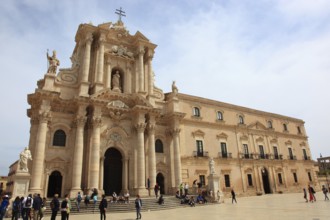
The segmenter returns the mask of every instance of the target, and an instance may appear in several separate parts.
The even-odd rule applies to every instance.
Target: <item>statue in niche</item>
[[[213,174],[215,174],[214,162],[213,158],[210,158],[209,163],[210,172],[211,176]]]
[[[57,70],[57,68],[60,64],[60,62],[57,58],[56,56],[56,52],[54,49],[53,54],[54,55],[50,56],[49,55],[47,50],[47,59],[49,64],[47,72],[49,73],[53,73],[55,74]]]
[[[19,165],[20,166],[20,170],[27,172],[28,172],[28,168],[27,166],[28,160],[32,160],[32,156],[30,151],[27,146],[20,154]]]
[[[112,82],[112,91],[119,92],[121,92],[120,81],[120,75],[118,70],[117,69],[114,75],[113,73]]]
[[[173,81],[172,86],[172,93],[175,95],[179,94],[178,93],[178,89],[175,84],[175,81]]]

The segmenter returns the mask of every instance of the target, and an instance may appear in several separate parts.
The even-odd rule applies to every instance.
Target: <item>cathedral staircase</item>
[[[159,205],[155,197],[142,198],[143,205],[141,210],[142,212],[149,211],[165,210],[179,208],[190,207],[186,204],[180,204],[180,200],[172,196],[164,196],[164,201],[165,201],[163,205]],[[78,211],[76,204],[74,200],[71,201],[72,208],[69,215],[86,214],[93,214],[91,213],[99,214],[99,208],[100,199],[94,207],[92,200],[86,207],[84,201],[81,202],[80,207],[80,211]],[[111,203],[108,202],[108,206],[107,211],[109,213],[135,212],[135,198],[131,198],[129,204],[123,202]],[[49,206],[50,200],[48,200],[46,208],[45,215],[51,215],[51,211]],[[205,204],[195,204],[198,206],[202,206]],[[214,203],[206,203],[209,204],[216,204]],[[60,211],[58,214],[60,215]]]

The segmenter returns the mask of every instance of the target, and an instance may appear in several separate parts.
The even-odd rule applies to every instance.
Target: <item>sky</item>
[[[260,0],[256,1],[240,0],[159,0],[155,1],[139,0],[95,0],[91,1],[65,0],[3,0],[0,5],[0,68],[1,76],[0,99],[2,103],[0,110],[0,148],[2,156],[0,163],[0,175],[7,175],[11,164],[19,158],[19,153],[28,145],[30,124],[26,112],[30,107],[27,102],[27,95],[35,91],[38,79],[42,79],[47,69],[46,51],[56,50],[61,64],[60,68],[71,68],[71,57],[75,44],[74,38],[80,23],[101,24],[107,22],[116,22],[119,18],[114,12],[121,7],[127,14],[122,19],[126,27],[133,36],[138,30],[154,43],[158,45],[153,59],[153,69],[155,73],[155,84],[165,92],[170,92],[172,81],[175,80],[180,93],[183,93],[292,117],[304,120],[313,159],[318,158],[320,154],[330,156],[328,137],[330,121],[329,113],[330,105],[330,0]]]

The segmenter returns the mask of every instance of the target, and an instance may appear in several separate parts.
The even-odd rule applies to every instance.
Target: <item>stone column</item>
[[[145,160],[144,141],[144,132],[146,125],[145,123],[139,123],[134,127],[136,127],[137,133],[137,167],[138,185],[138,192],[139,194],[142,189],[145,189]]]
[[[103,88],[103,84],[104,66],[104,47],[105,37],[102,33],[99,39],[98,57],[97,70],[97,78],[95,86],[96,86],[95,89],[96,92],[102,89]]]
[[[181,157],[180,148],[179,137],[180,129],[176,128],[177,129],[173,129],[172,133],[173,137],[174,157],[174,161],[175,175],[175,184],[177,188],[182,182],[181,165]]]
[[[86,41],[85,49],[83,66],[81,82],[79,91],[79,95],[82,96],[88,96],[88,89],[89,85],[88,80],[90,64],[91,42],[92,44],[93,38],[93,37],[91,33],[87,33],[85,41]]]
[[[39,118],[39,122],[38,131],[36,139],[37,139],[33,157],[32,176],[30,188],[30,192],[33,193],[42,193],[42,189],[41,185],[42,181],[42,175],[44,172],[44,163],[45,155],[46,139],[48,127],[47,129],[48,122],[50,121],[51,116],[49,112],[45,111],[40,114]]]
[[[154,78],[153,74],[152,63],[153,53],[151,52],[149,52],[148,62],[148,66],[149,80],[148,85],[149,95],[152,95],[153,93]]]
[[[83,142],[84,132],[84,128],[86,121],[86,117],[82,116],[78,116],[75,121],[76,128],[76,132],[75,145],[73,161],[72,166],[73,170],[72,171],[72,182],[71,195],[75,195],[78,193],[77,192],[81,190],[81,182],[83,162],[83,146],[84,140]]]
[[[111,64],[110,59],[108,59],[107,64],[107,70],[106,74],[105,87],[106,89],[110,89],[111,87]]]
[[[91,145],[91,149],[90,154],[91,152],[90,169],[89,184],[89,188],[92,189],[94,188],[98,189],[99,185],[99,172],[100,166],[99,168],[100,154],[100,133],[101,121],[101,117],[95,117],[94,115],[93,120],[93,129]]]
[[[126,93],[131,93],[132,91],[132,82],[131,69],[130,65],[127,65],[126,70],[125,80],[124,91]]]
[[[122,188],[124,192],[128,190],[128,159],[124,158],[122,171],[122,184],[123,182]]]
[[[149,145],[148,158],[149,162],[148,166],[150,183],[150,187],[153,187],[156,183],[156,163],[155,144],[155,127],[154,116],[152,122],[148,125]]]
[[[103,194],[104,192],[104,184],[103,186],[104,180],[103,181],[104,173],[104,161],[105,157],[104,156],[100,158],[100,165],[99,180],[99,188],[101,193]]]
[[[143,59],[145,51],[144,52],[144,48],[141,47],[139,51],[139,81],[138,79],[139,83],[139,92],[143,92],[145,91],[144,86],[144,59]]]

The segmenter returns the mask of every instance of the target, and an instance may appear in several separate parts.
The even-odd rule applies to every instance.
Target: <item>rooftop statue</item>
[[[55,74],[57,70],[57,66],[61,65],[60,64],[60,62],[57,58],[56,56],[56,52],[54,49],[53,54],[54,55],[50,56],[49,55],[47,50],[47,57],[49,65],[48,68],[47,72],[49,73],[53,73]]]
[[[178,89],[176,85],[175,86],[175,81],[173,81],[172,86],[172,94],[173,92],[175,96],[176,95],[178,94]]]

